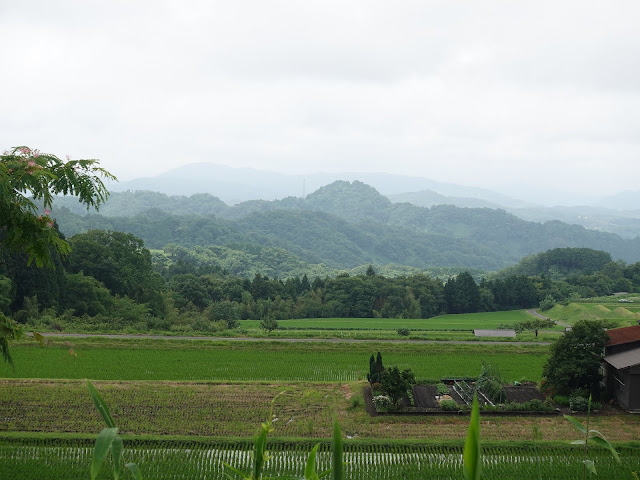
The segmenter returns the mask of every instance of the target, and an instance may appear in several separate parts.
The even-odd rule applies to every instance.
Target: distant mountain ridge
[[[452,205],[464,208],[482,208],[503,209],[523,219],[538,222],[557,220],[567,223],[582,225],[590,229],[614,233],[626,238],[640,237],[640,192],[625,192],[605,198],[591,205],[579,206],[546,206],[534,205],[490,190],[435,181],[431,179],[381,173],[352,172],[340,173],[319,173],[307,175],[288,175],[257,169],[232,167],[210,163],[198,163],[183,166],[153,177],[140,178],[122,183],[112,183],[108,186],[112,192],[120,192],[146,190],[181,196],[200,194],[215,195],[228,206],[250,202],[245,208],[256,210],[266,208],[262,202],[291,197],[303,197],[337,180],[350,181],[357,180],[370,185],[396,203],[408,202],[418,206]],[[218,205],[215,210],[224,208]]]
[[[446,196],[473,197],[497,204],[524,207],[529,203],[486,189],[435,181],[425,178],[385,173],[355,172],[331,173],[317,173],[305,175],[290,175],[249,168],[238,168],[210,163],[197,163],[182,166],[156,176],[109,184],[110,191],[116,192],[142,190],[156,191],[170,195],[191,195],[199,193],[208,193],[216,196],[229,205],[252,200],[271,200],[280,199],[290,196],[301,197],[337,180],[352,181],[357,180],[372,186],[383,194],[398,194],[410,191],[432,190]]]

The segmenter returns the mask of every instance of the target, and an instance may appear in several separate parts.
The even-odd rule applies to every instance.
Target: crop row
[[[408,438],[438,440],[464,439],[468,426],[468,418],[463,416],[441,417],[400,416],[371,418],[366,412],[362,395],[364,382],[345,385],[334,383],[205,383],[144,381],[140,382],[96,382],[96,386],[107,402],[122,433],[137,435],[174,435],[230,437],[249,437],[255,435],[257,426],[267,417],[272,400],[276,397],[273,411],[279,419],[274,423],[276,436],[292,438],[324,438],[329,437],[332,418],[337,415],[345,434],[355,438]],[[91,400],[85,382],[73,380],[0,380],[0,432],[39,432],[96,434],[104,425]],[[576,439],[573,427],[561,417],[548,418],[524,417],[488,417],[483,419],[482,436],[488,440],[519,440],[531,438],[533,430],[538,429],[544,441],[568,441]],[[592,416],[591,425],[613,441],[640,441],[640,418],[632,415]]]
[[[347,479],[462,479],[462,447],[426,445],[402,446],[346,443],[344,447]],[[251,446],[249,442],[231,446],[225,443],[200,444],[172,442],[149,444],[126,440],[126,461],[135,461],[147,478],[162,479],[223,478],[224,462],[246,469],[251,461]],[[52,441],[23,443],[18,442],[0,445],[0,478],[20,478],[24,480],[45,478],[52,479],[87,478],[93,449],[85,443],[77,445],[52,445]],[[539,446],[535,450],[531,447],[501,447],[484,446],[483,451],[483,479],[525,478],[573,479],[582,471],[583,449]],[[302,475],[309,446],[287,443],[269,444],[272,457],[266,464],[265,475]],[[591,458],[595,460],[600,478],[631,478],[631,471],[640,471],[640,452],[636,449],[622,449],[621,464],[617,464],[606,452],[591,450]],[[330,464],[328,445],[323,445],[319,457],[319,470],[327,469]],[[101,478],[109,478],[106,467]]]
[[[249,436],[255,434],[255,429],[268,415],[272,400],[276,397],[274,410],[280,418],[276,424],[279,434],[289,436],[311,436],[329,434],[319,426],[330,425],[333,412],[346,403],[339,386],[335,384],[294,385],[206,384],[171,384],[119,382],[99,385],[100,391],[109,405],[122,433],[164,435]],[[84,382],[64,381],[20,381],[0,380],[0,431],[30,431],[93,433],[102,429],[102,421],[93,404]]]

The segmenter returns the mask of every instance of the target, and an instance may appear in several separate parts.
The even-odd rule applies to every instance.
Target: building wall
[[[606,382],[608,391],[616,400],[619,405],[626,409],[630,409],[629,405],[630,395],[630,374],[629,369],[616,370],[610,365],[606,365]],[[624,385],[620,385],[619,379]],[[636,378],[636,380],[640,380],[640,378]],[[634,377],[638,377],[635,374]]]
[[[629,381],[630,389],[629,387],[630,394],[629,399],[628,410],[640,410],[640,364],[630,368]]]

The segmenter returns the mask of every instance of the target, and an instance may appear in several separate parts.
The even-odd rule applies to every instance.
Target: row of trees
[[[252,279],[230,275],[214,265],[194,265],[180,258],[169,265],[154,265],[151,254],[138,237],[121,232],[95,230],[69,238],[70,254],[64,258],[53,248],[48,259],[55,269],[40,269],[29,263],[28,254],[0,250],[0,310],[23,323],[39,316],[45,311],[53,316],[96,318],[122,326],[146,320],[151,327],[170,328],[173,324],[227,320],[344,317],[368,318],[373,317],[427,318],[444,313],[463,313],[552,306],[556,301],[611,293],[621,286],[632,292],[640,287],[640,264],[607,263],[601,271],[587,275],[574,275],[562,280],[553,280],[545,276],[514,275],[477,282],[470,273],[464,272],[443,282],[423,274],[418,274],[389,278],[377,275],[372,266],[363,274],[309,279],[306,275],[279,280],[256,273]]]

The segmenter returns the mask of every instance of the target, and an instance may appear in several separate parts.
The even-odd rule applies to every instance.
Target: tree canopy
[[[99,166],[97,160],[62,160],[54,155],[43,153],[25,146],[19,146],[4,152],[0,157],[0,253],[4,249],[27,255],[27,266],[34,261],[37,267],[45,266],[54,267],[54,253],[69,254],[69,245],[59,234],[50,215],[54,196],[58,194],[77,196],[78,200],[88,208],[93,207],[98,208],[106,199],[109,194],[101,178],[115,180],[114,176]],[[20,331],[15,322],[4,317],[0,331],[0,350],[6,361],[11,362],[8,346],[8,341],[19,337]],[[45,214],[39,214],[36,201],[42,202]]]
[[[600,321],[580,320],[573,325],[572,329],[551,345],[551,354],[543,369],[543,374],[549,386],[558,393],[566,394],[581,388],[591,391],[597,391],[597,385],[601,378],[600,367],[605,345],[608,340],[608,336]]]
[[[63,161],[54,155],[42,153],[22,145],[5,152],[0,157],[0,219],[1,245],[15,251],[24,252],[28,255],[28,263],[35,261],[37,266],[52,265],[50,246],[62,254],[69,253],[69,246],[57,233],[53,226],[53,219],[49,216],[54,197],[58,194],[77,196],[78,200],[86,206],[98,208],[107,198],[108,192],[101,178],[115,180],[114,176],[99,166],[97,160],[71,160]],[[45,207],[44,215],[39,215],[35,201],[41,201]]]

